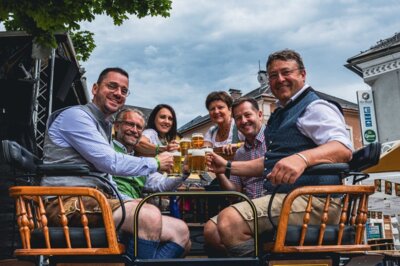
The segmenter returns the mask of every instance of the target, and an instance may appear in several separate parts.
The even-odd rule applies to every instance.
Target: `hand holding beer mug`
[[[166,151],[172,152],[174,151],[178,151],[179,147],[180,147],[179,144],[176,140],[172,140],[171,142],[167,144],[166,149]]]
[[[194,149],[201,149],[203,147],[204,143],[204,137],[202,133],[194,133],[192,134],[191,147]]]
[[[177,151],[172,152],[174,163],[172,171],[173,176],[174,175],[181,175],[182,173],[182,165],[181,156],[181,152]]]
[[[161,172],[171,172],[173,165],[173,157],[171,153],[167,152],[163,152],[156,156],[157,157],[159,162],[160,162],[160,166],[158,170]]]
[[[191,160],[192,168],[192,173],[195,173],[200,174],[205,171],[206,161],[205,155],[205,151],[201,149],[193,149],[192,152]]]

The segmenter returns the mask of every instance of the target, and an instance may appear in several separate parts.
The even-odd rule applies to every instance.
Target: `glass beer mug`
[[[205,171],[206,161],[205,155],[205,151],[201,149],[193,149],[192,152],[191,160],[192,168],[191,168],[193,173],[195,173],[199,174]]]
[[[199,149],[203,147],[204,143],[204,137],[202,133],[193,133],[192,136],[191,143],[191,147],[194,149]]]
[[[181,175],[182,173],[182,165],[181,156],[182,156],[181,152],[177,151],[172,152],[174,164],[173,166],[172,173],[174,175]]]
[[[192,148],[191,147],[191,140],[187,138],[182,138],[179,143],[180,145],[180,150],[182,154],[182,156],[186,156],[188,153],[188,149]]]

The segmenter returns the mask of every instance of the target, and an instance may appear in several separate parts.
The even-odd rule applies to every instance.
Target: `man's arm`
[[[165,146],[158,146],[157,148],[157,145],[152,143],[152,140],[150,136],[142,135],[142,136],[139,141],[140,142],[136,144],[134,148],[136,153],[142,156],[154,156],[158,154],[159,153],[166,151],[173,151],[178,150],[179,146],[179,144],[174,140],[173,140]]]
[[[241,192],[242,190],[240,186],[234,183],[228,178],[224,175],[226,174],[216,174],[216,178],[218,178],[220,186],[223,190],[232,191],[236,191]]]
[[[264,157],[260,157],[260,158],[248,161],[236,161],[232,162],[231,167],[231,174],[238,176],[245,176],[249,177],[256,176],[262,176],[264,171]],[[207,157],[207,163],[209,170],[217,174],[225,173],[227,162],[224,158],[214,153],[210,153],[212,154]]]
[[[334,163],[347,162],[351,159],[352,153],[348,148],[341,143],[337,141],[332,141],[325,144],[319,146],[315,148],[303,151],[300,154],[302,155],[295,154],[282,159],[276,163],[274,167],[267,177],[273,184],[281,184],[286,183],[293,184],[301,175],[307,167],[323,163]]]
[[[147,192],[157,192],[174,191],[181,185],[184,180],[180,177],[170,178],[165,176],[158,172],[149,175],[146,180],[143,190]]]
[[[60,114],[50,127],[49,132],[49,136],[54,143],[63,147],[72,147],[83,157],[92,164],[100,171],[114,175],[121,176],[126,176],[147,175],[157,170],[157,161],[153,158],[140,158],[116,152],[96,128],[95,122],[87,113],[76,108],[70,108]]]
[[[303,151],[298,154],[295,154],[282,159],[276,163],[272,171],[267,177],[274,184],[288,183],[290,184],[294,183],[307,167],[322,163],[334,163],[347,162],[351,159],[352,153],[352,145],[345,126],[344,118],[336,106],[323,100],[317,100],[310,104],[306,109],[303,115],[298,119],[297,124],[298,129],[306,136],[313,140],[313,142],[319,146],[315,148]]]

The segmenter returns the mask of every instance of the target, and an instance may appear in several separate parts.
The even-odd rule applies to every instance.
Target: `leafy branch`
[[[142,18],[148,16],[156,16],[169,17],[173,0],[65,0],[0,0],[0,22],[3,22],[6,30],[22,30],[34,36],[36,42],[45,47],[57,47],[55,33],[66,32],[70,33],[79,59],[86,61],[96,46],[93,37],[94,33],[87,31],[80,31],[80,22],[86,21],[90,22],[94,20],[96,15],[100,15],[105,14],[113,19],[114,25],[120,25],[132,15]]]

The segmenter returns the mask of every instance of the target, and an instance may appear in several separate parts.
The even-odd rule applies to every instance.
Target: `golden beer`
[[[205,155],[205,151],[201,149],[193,149],[191,158],[192,170],[193,173],[197,173],[200,174],[200,173],[205,171],[206,161]]]
[[[187,155],[187,163],[191,173],[192,170],[192,151],[194,150],[190,149],[189,148]]]
[[[203,147],[204,143],[204,137],[202,133],[193,133],[192,136],[191,143],[191,147],[194,149],[199,149]]]
[[[182,156],[186,156],[188,152],[188,149],[192,148],[191,147],[191,140],[187,138],[182,138],[180,141],[180,149]]]
[[[172,174],[177,175],[181,175],[182,171],[182,165],[181,156],[181,152],[177,151],[172,152],[174,163],[172,171]]]

